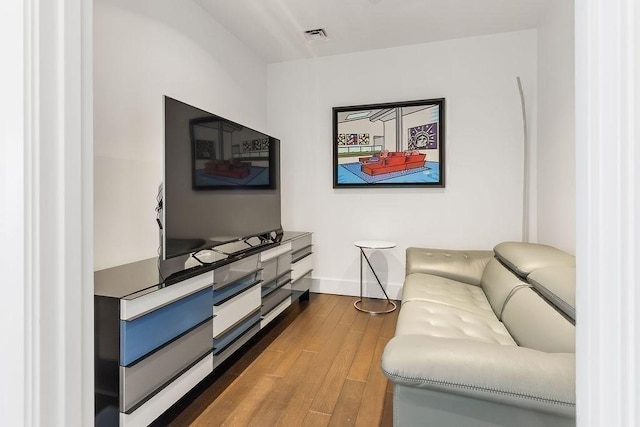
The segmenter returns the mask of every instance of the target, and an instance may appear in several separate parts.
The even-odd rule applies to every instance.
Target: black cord
[[[155,209],[156,215],[156,221],[162,233],[165,233],[161,230],[163,230],[162,223],[160,217],[160,213],[163,208],[162,193],[162,186],[160,186],[159,190],[156,197],[157,204]],[[158,257],[157,260],[157,264],[158,274],[162,282],[164,283],[165,279],[163,275],[161,270],[162,254],[162,242],[158,245],[157,253]]]

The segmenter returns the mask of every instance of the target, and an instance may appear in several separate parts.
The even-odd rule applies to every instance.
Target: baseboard
[[[351,281],[335,279],[319,278],[313,278],[310,290],[311,292],[353,296],[360,296],[360,285],[359,281]],[[385,298],[377,282],[373,282],[365,283],[363,290],[363,296],[371,298]],[[402,284],[389,283],[383,285],[390,299],[395,300],[400,300],[402,293]]]

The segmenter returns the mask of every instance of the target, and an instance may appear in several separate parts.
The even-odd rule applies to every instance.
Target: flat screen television
[[[269,240],[265,237],[281,233],[280,160],[280,140],[263,133],[169,97],[164,96],[164,173],[162,203],[162,256],[164,260],[233,242],[259,237],[258,241]]]

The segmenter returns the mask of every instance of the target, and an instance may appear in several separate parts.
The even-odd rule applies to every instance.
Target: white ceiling
[[[195,0],[216,20],[269,63],[298,59],[385,48],[450,39],[535,28],[541,15],[552,0]],[[328,35],[329,40],[311,43],[307,42],[302,31],[324,27]]]

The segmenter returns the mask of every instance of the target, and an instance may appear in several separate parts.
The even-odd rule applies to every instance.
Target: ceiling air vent
[[[320,29],[316,29],[308,30],[304,31],[304,35],[307,41],[310,42],[315,42],[328,40],[328,38],[325,30],[321,28]]]

